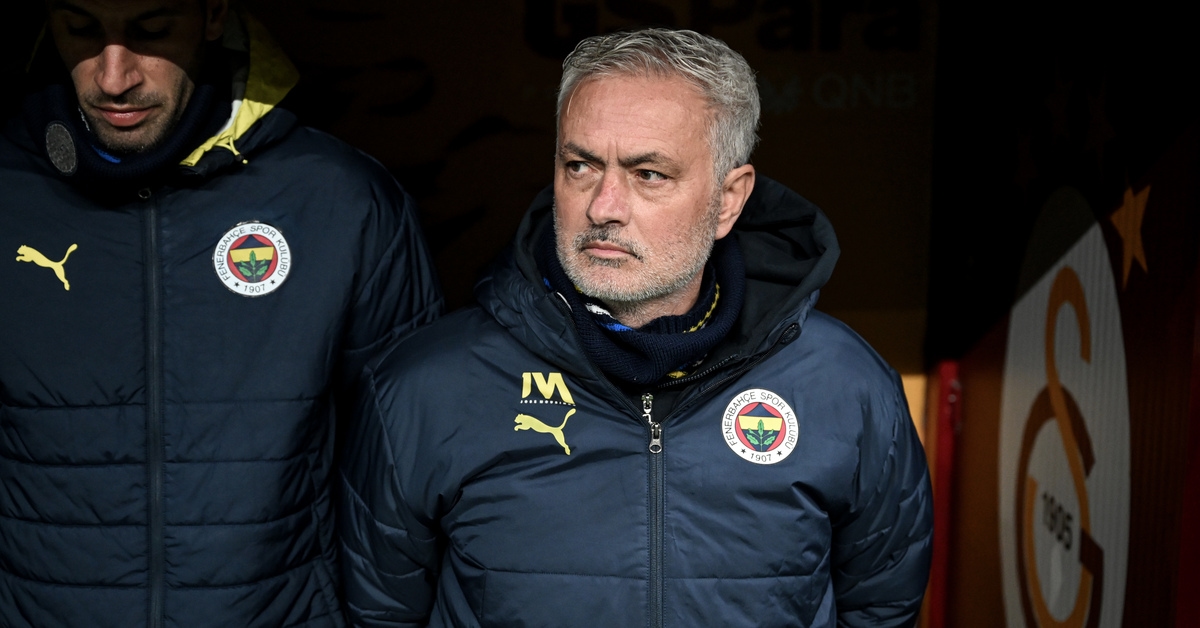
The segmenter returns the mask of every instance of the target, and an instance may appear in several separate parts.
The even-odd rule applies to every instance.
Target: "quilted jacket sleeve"
[[[435,319],[442,312],[443,302],[432,261],[425,244],[417,218],[415,204],[409,196],[380,166],[378,174],[368,187],[369,199],[364,200],[374,208],[361,228],[363,232],[359,280],[350,307],[350,316],[345,333],[345,349],[342,355],[343,388],[353,388],[367,360],[394,339]]]
[[[406,515],[396,473],[394,451],[383,426],[372,373],[364,369],[367,363],[395,340],[434,320],[441,312],[443,303],[432,262],[424,243],[413,201],[381,167],[367,188],[374,210],[362,226],[361,274],[345,331],[346,348],[342,353],[343,390],[354,394],[347,395],[339,421],[342,462],[338,519],[342,566],[347,594],[346,607],[356,626],[397,626],[424,625],[432,602],[433,581],[426,571],[437,555],[429,526]]]
[[[864,427],[861,445],[855,508],[834,530],[833,574],[839,626],[854,628],[911,626],[915,624],[928,578],[932,545],[932,494],[925,456],[911,420],[898,377],[893,373],[891,390],[871,396],[870,401],[862,404]]]
[[[396,450],[383,421],[374,374],[368,369],[363,381],[358,413],[349,435],[342,468],[343,490],[339,514],[340,535],[342,542],[342,570],[346,595],[346,606],[353,625],[368,627],[422,626],[427,623],[436,592],[437,569],[443,548],[433,518],[418,514],[406,495],[397,470]]]

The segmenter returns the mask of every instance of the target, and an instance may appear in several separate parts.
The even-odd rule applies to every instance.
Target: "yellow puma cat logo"
[[[547,425],[540,420],[532,416],[524,414],[518,414],[515,420],[516,425],[513,431],[531,429],[537,432],[551,434],[562,447],[567,455],[570,455],[570,448],[565,441],[564,436],[562,431],[570,417],[575,413],[576,409],[572,408],[567,412],[561,425],[557,427],[552,427]]]
[[[76,244],[70,245],[63,258],[57,262],[53,262],[40,252],[28,246],[23,245],[18,248],[16,261],[21,262],[32,262],[38,266],[52,269],[57,277],[63,284],[65,290],[70,291],[70,285],[65,275],[64,265],[72,252],[78,248]]]

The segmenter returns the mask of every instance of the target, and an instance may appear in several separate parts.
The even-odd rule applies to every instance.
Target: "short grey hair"
[[[754,73],[743,57],[718,39],[689,30],[649,29],[594,36],[582,40],[565,59],[558,93],[556,116],[560,128],[564,104],[577,86],[589,79],[610,76],[652,76],[681,78],[696,87],[712,108],[709,140],[714,162],[715,182],[718,186],[729,171],[748,162],[758,140],[760,101]]]

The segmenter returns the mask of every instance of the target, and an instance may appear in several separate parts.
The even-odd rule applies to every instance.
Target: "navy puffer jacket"
[[[354,623],[364,626],[630,626],[673,627],[907,626],[916,619],[928,574],[932,523],[929,475],[897,375],[864,341],[843,324],[811,308],[838,255],[832,227],[816,206],[762,176],[734,230],[747,264],[746,302],[736,327],[667,408],[656,407],[654,388],[635,398],[611,385],[585,357],[564,300],[545,286],[533,260],[533,244],[550,223],[550,191],[537,198],[518,235],[512,255],[478,288],[479,306],[453,314],[409,337],[370,366],[344,466],[345,498],[341,507],[347,604]]]

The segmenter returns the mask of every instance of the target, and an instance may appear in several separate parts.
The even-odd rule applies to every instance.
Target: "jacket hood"
[[[824,213],[814,204],[780,183],[760,175],[756,177],[755,188],[731,234],[743,249],[747,276],[747,296],[738,325],[730,341],[740,346],[761,350],[764,343],[773,344],[781,328],[794,322],[802,324],[809,311],[816,303],[820,290],[832,275],[840,250],[832,225]]]
[[[840,251],[831,223],[816,205],[774,180],[758,175],[751,195],[731,234],[743,251],[747,279],[745,303],[732,332],[710,355],[709,362],[717,362],[736,355],[744,357],[768,351],[791,324],[802,325],[832,271]],[[545,356],[560,355],[557,361],[567,369],[574,360],[571,317],[564,315],[565,301],[547,287],[535,261],[535,244],[545,229],[552,229],[553,186],[540,191],[519,226],[514,242],[489,274],[475,287],[479,304],[527,346]],[[586,369],[578,368],[576,375],[586,375]]]
[[[244,161],[243,154],[248,154],[286,133],[295,123],[294,117],[289,115],[281,124],[269,125],[263,123],[264,119],[298,83],[299,75],[295,67],[274,41],[263,25],[243,10],[230,13],[221,45],[241,61],[234,72],[232,115],[224,128],[199,146],[180,163],[184,166],[197,168],[219,148]],[[229,157],[222,155],[212,161],[227,161]]]

